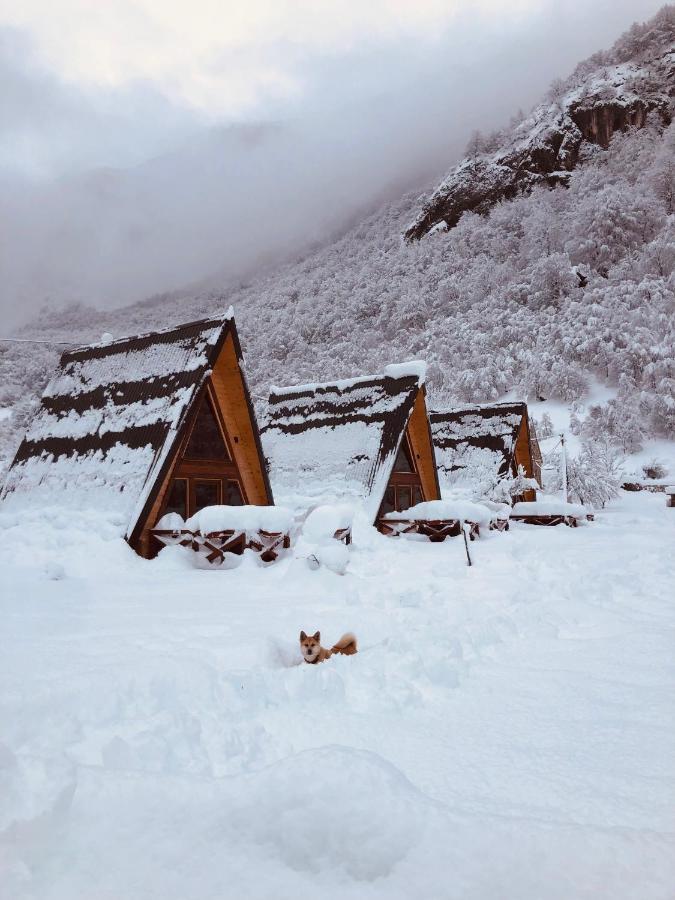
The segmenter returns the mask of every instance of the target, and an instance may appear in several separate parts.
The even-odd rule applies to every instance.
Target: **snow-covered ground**
[[[625,494],[593,523],[577,529],[513,525],[509,533],[487,535],[471,545],[475,566],[467,568],[461,538],[439,544],[381,537],[369,529],[357,528],[346,576],[316,569],[291,555],[266,569],[247,555],[236,569],[213,571],[193,568],[184,551],[170,547],[151,563],[135,558],[118,537],[121,523],[84,516],[78,523],[48,512],[0,517],[0,896],[5,900],[114,900],[239,898],[451,898],[669,900],[675,893],[675,510],[666,508],[663,495]],[[297,633],[320,629],[327,646],[349,629],[359,637],[360,653],[316,666],[297,665]]]

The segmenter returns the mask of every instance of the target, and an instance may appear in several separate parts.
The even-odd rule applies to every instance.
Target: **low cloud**
[[[438,177],[459,155],[471,131],[505,124],[514,112],[539,100],[553,77],[566,74],[581,58],[610,44],[636,17],[644,18],[656,10],[628,0],[590,6],[572,3],[544,7],[527,17],[475,21],[457,17],[449,28],[420,40],[389,39],[327,54],[281,41],[264,49],[270,71],[281,71],[297,89],[269,93],[252,122],[211,122],[205,113],[172,101],[157,85],[133,83],[117,89],[84,88],[59,79],[37,64],[26,35],[10,28],[0,34],[0,189],[2,200],[0,263],[5,320],[16,325],[30,318],[44,302],[82,301],[100,307],[117,306],[210,277],[225,285],[320,240],[381,199]]]

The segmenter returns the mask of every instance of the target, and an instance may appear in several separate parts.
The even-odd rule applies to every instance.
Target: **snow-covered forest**
[[[442,400],[482,401],[508,394],[573,402],[583,400],[591,376],[616,388],[616,394],[595,416],[595,426],[620,445],[619,430],[628,428],[636,437],[675,434],[675,124],[667,128],[654,112],[643,127],[615,134],[607,151],[590,145],[565,187],[536,186],[530,194],[497,204],[487,216],[466,212],[452,231],[437,231],[418,242],[408,242],[401,236],[422,205],[423,196],[413,193],[384,206],[329,245],[249,283],[192,296],[179,292],[106,315],[80,306],[44,313],[20,334],[75,342],[96,339],[103,330],[120,335],[198,317],[234,304],[242,337],[248,374],[255,395],[265,397],[269,385],[366,373],[400,359],[425,358],[430,365],[430,391]],[[58,347],[17,343],[0,347],[0,405],[14,408],[14,415],[2,421],[2,456],[7,460],[17,443],[23,425],[54,364]],[[597,70],[633,54],[671,53],[675,32],[674,7],[666,7],[650,25],[636,26],[608,53],[600,53],[578,67],[571,83],[591,85]],[[673,83],[659,86],[672,96]]]

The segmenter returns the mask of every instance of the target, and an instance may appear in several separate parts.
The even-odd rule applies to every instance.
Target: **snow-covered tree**
[[[621,483],[622,467],[622,458],[615,449],[605,443],[588,441],[583,444],[581,451],[577,457],[567,457],[567,487],[569,500],[596,508],[601,508],[618,495]],[[562,476],[558,467],[558,471],[549,484],[550,489],[556,491],[562,490]]]
[[[554,436],[554,432],[553,424],[548,412],[544,411],[540,419],[535,421],[535,427],[538,439],[545,440]]]

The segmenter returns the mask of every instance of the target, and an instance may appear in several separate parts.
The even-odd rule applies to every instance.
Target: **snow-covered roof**
[[[263,449],[268,460],[275,496],[285,499],[297,495],[322,501],[349,498],[363,501],[367,512],[374,520],[418,393],[424,382],[424,367],[417,362],[387,368],[383,374],[333,382],[272,389],[265,424],[261,431]]]
[[[127,537],[132,534],[193,401],[207,377],[231,328],[238,356],[240,349],[231,313],[222,318],[201,320],[165,330],[84,347],[63,353],[58,370],[46,388],[40,406],[18,450],[7,477],[2,496],[8,503],[55,503],[71,509],[103,504],[107,511],[119,511],[127,520]]]
[[[527,416],[527,405],[523,402],[503,402],[505,403],[474,405],[442,411],[430,411],[429,416],[439,475],[447,479],[453,473],[461,475],[463,470],[469,471],[475,468],[494,468],[495,475],[504,475],[510,470],[516,442],[523,417]]]

